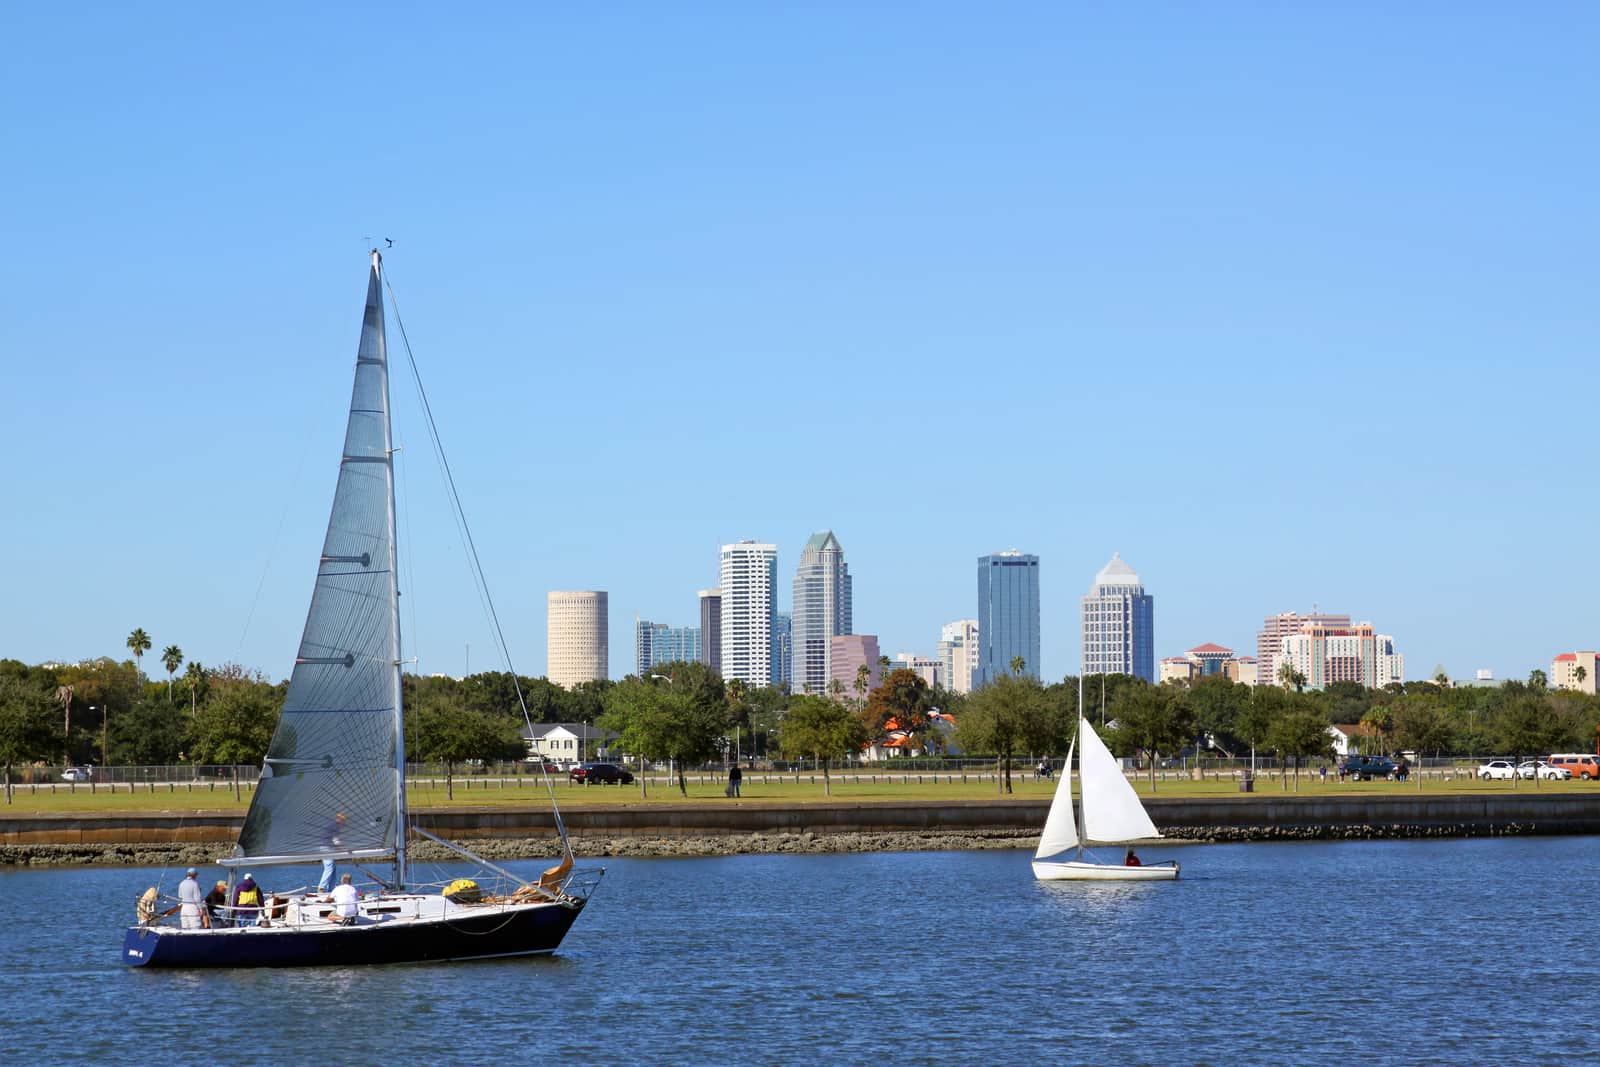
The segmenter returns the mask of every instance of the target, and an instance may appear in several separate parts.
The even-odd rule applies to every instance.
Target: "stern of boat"
[[[123,945],[122,962],[130,966],[144,966],[154,961],[158,951],[161,935],[155,927],[141,925],[126,929]]]

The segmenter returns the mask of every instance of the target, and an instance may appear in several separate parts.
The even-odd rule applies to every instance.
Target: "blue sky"
[[[976,557],[1010,547],[1041,556],[1044,675],[1076,672],[1078,598],[1114,550],[1131,562],[1156,598],[1158,656],[1210,641],[1250,651],[1263,614],[1314,607],[1367,619],[1397,637],[1411,677],[1488,667],[1512,677],[1597,641],[1591,383],[1597,335],[1597,9],[1591,5],[1360,4],[882,5],[377,6],[10,8],[0,17],[0,96],[9,192],[0,208],[0,446],[6,458],[0,653],[30,662],[118,654],[134,626],[208,664],[231,660],[285,677],[299,636],[332,488],[363,292],[365,234],[396,239],[387,262],[519,671],[543,673],[547,589],[609,590],[613,676],[631,668],[633,616],[690,625],[722,542],[750,537],[778,543],[782,605],[805,537],[832,527],[854,573],[856,627],[895,651],[932,652],[941,623],[974,614]],[[407,631],[422,671],[496,667],[406,379],[397,374]]]

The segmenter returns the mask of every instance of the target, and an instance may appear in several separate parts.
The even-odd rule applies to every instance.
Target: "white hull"
[[[1119,864],[1101,864],[1077,861],[1052,862],[1035,860],[1032,864],[1034,874],[1037,880],[1076,880],[1143,881],[1176,880],[1179,872],[1178,865],[1127,866]]]

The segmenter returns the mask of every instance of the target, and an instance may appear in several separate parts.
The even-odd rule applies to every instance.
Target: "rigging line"
[[[299,497],[295,492],[284,493],[284,502],[261,572],[256,590],[248,609],[235,652],[236,659],[242,659],[244,643],[246,639],[267,578],[281,542],[281,536],[292,502]],[[301,483],[306,463],[314,437],[309,407],[299,438],[302,444],[294,475],[290,482],[291,488],[297,488]]]
[[[459,494],[420,375],[392,286],[385,271],[384,281],[417,389],[428,433],[444,474],[446,485],[457,521],[471,562],[474,579],[489,615],[496,641],[511,675],[526,718],[527,710],[493,602]]]
[[[405,558],[402,570],[406,578],[406,588],[411,594],[407,605],[411,618],[410,632],[414,656],[420,656],[420,645],[417,618],[415,571],[415,554],[409,547],[413,543],[411,521],[412,513],[409,506],[409,466],[405,461],[404,445],[399,449],[400,459],[401,477],[405,484],[405,491],[400,498],[406,502],[400,506],[403,512],[406,533],[403,543],[405,547]],[[404,659],[404,647],[401,651],[402,662]]]
[[[445,475],[446,483],[458,524],[464,536],[480,598],[486,608],[503,661],[511,678],[529,735],[533,733],[530,714],[488,586],[481,563],[437,428],[397,301],[388,273],[384,271],[381,277],[389,298],[418,393],[430,439]],[[556,796],[551,775],[544,768],[544,759],[540,758],[541,773],[552,807],[553,818],[565,852],[570,857],[572,853],[567,831]]]
[[[401,460],[402,478],[406,481],[405,506],[407,564],[406,568],[412,594],[409,605],[412,621],[411,631],[414,649],[418,643],[418,632],[416,618],[416,603],[414,575],[415,557],[409,546],[413,541],[411,534],[411,511],[409,507],[409,465],[405,460],[405,453],[402,447]],[[411,701],[410,712],[410,724],[413,738],[419,738],[421,733],[420,714],[420,699]],[[407,709],[404,705],[404,667],[402,664],[402,724]],[[415,759],[415,755],[408,746],[406,750],[408,757]],[[414,683],[420,687],[420,681],[413,671]],[[401,771],[402,785],[404,785],[405,770],[402,765]],[[402,827],[401,834],[407,833],[409,827]]]
[[[420,376],[420,372],[410,348],[393,290],[385,270],[384,281],[411,368],[419,403],[425,416],[424,423],[428,430],[430,443],[443,480],[452,498],[451,516],[468,563],[475,590],[485,615],[497,624],[486,581],[477,562],[476,552],[460,501],[455,489],[453,478]],[[498,638],[498,646],[503,662],[510,666],[509,651],[502,638]]]

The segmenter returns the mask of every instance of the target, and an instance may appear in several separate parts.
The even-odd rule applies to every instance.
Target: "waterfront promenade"
[[[715,781],[695,782],[687,799],[662,778],[642,801],[636,787],[557,787],[566,823],[579,852],[587,855],[813,851],[1030,846],[1044,820],[1053,782],[1019,782],[1019,793],[997,797],[993,782],[917,783],[915,773],[902,782],[837,782],[832,798],[802,780],[751,782],[740,800],[722,797]],[[1227,783],[1175,782],[1144,800],[1155,822],[1168,837],[1197,841],[1600,833],[1600,784],[1462,783],[1303,783],[1300,793],[1284,789],[1277,780],[1259,779],[1250,795]],[[88,800],[81,788],[50,805],[43,794],[0,814],[0,863],[57,862],[126,862],[193,848],[214,850],[230,846],[244,814],[228,791],[188,793],[173,783],[173,792],[96,795],[94,807],[69,808],[72,799]],[[542,788],[460,789],[455,805],[423,804],[412,809],[418,825],[451,838],[476,838],[502,856],[551,854],[555,830]]]

